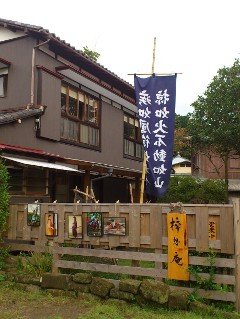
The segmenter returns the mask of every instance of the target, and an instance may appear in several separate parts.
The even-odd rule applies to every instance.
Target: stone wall
[[[189,297],[189,293],[183,290],[170,290],[169,286],[164,283],[147,279],[142,281],[131,279],[123,279],[119,281],[115,280],[110,280],[92,276],[91,274],[77,273],[74,275],[45,273],[40,279],[28,274],[13,274],[8,278],[10,278],[27,291],[32,292],[43,290],[47,290],[53,295],[66,295],[72,297],[80,296],[83,293],[90,293],[102,299],[112,298],[126,301],[132,303],[134,302],[142,306],[149,304],[156,306],[163,307],[170,310],[182,310],[186,311],[190,310],[202,314],[215,316],[221,312],[221,318],[230,318],[235,319],[240,317],[239,315],[232,313],[220,311],[214,308],[209,307],[202,303],[196,301],[190,302]]]

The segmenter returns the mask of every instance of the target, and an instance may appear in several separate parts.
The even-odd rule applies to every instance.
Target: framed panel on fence
[[[103,223],[104,235],[115,235],[122,236],[126,235],[126,218],[120,217],[104,217],[103,219]]]
[[[83,216],[77,216],[73,215],[75,216],[68,216],[68,237],[72,239],[82,239],[83,237],[82,217]]]
[[[39,204],[28,204],[27,209],[27,225],[30,226],[40,226],[40,221],[41,209]]]
[[[88,236],[97,237],[101,237],[103,232],[102,229],[102,214],[98,212],[91,212],[87,213],[87,234]]]
[[[48,236],[57,236],[58,234],[58,214],[56,213],[46,213],[45,216],[45,235]]]

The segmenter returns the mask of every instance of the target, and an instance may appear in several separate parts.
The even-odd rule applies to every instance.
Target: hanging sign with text
[[[187,232],[186,213],[167,213],[168,243],[168,278],[178,280],[184,280],[188,281],[189,279],[188,264],[189,266],[188,255],[188,249]]]
[[[157,76],[153,75],[152,77],[142,78],[135,76],[134,81],[137,105],[143,145],[147,163],[146,182],[146,193],[152,196],[162,197],[167,191],[172,165],[172,160],[174,137],[175,106],[176,92],[176,75],[172,76]]]

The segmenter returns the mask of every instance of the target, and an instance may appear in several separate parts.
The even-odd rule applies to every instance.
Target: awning
[[[1,157],[11,161],[17,162],[26,165],[35,166],[40,167],[52,169],[62,170],[75,172],[82,173],[79,170],[59,164],[52,163],[40,161],[33,160],[27,159],[18,158],[14,157],[2,156]]]

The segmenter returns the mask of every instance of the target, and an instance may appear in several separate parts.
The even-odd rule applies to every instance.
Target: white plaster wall
[[[3,27],[0,27],[0,41],[4,41],[20,37],[25,35],[25,33],[20,31],[14,32],[11,31]]]

